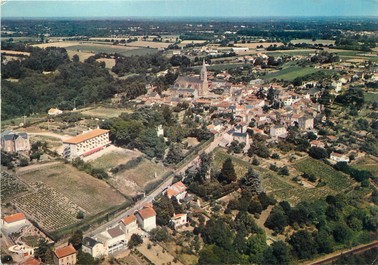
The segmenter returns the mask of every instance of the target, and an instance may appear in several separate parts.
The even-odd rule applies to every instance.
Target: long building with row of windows
[[[63,141],[64,149],[63,153],[63,157],[71,160],[78,157],[84,157],[94,153],[101,150],[107,146],[111,143],[109,139],[109,130],[96,129],[91,131],[74,137]]]

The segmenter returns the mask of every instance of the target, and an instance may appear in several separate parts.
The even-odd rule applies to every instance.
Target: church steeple
[[[203,97],[208,95],[208,88],[207,71],[205,62],[205,58],[203,61],[203,64],[200,75],[200,79],[202,82],[201,87],[199,92],[199,96]]]
[[[205,59],[203,59],[203,64],[200,75],[200,79],[203,81],[207,81],[207,71],[205,61]]]

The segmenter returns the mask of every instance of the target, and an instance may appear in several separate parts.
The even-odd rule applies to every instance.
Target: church
[[[205,97],[209,95],[209,86],[207,78],[207,71],[205,63],[205,59],[203,62],[202,70],[201,68],[200,76],[180,76],[176,79],[173,87],[170,88],[171,92],[172,92],[178,96],[187,97],[191,97],[198,98]]]

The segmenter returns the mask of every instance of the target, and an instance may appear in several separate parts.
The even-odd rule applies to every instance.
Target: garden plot
[[[18,196],[23,193],[28,191],[28,189],[25,184],[18,180],[15,176],[4,171],[2,172],[1,173],[1,180],[0,178],[1,184],[1,201],[6,203],[7,202],[17,196]]]
[[[51,188],[39,182],[33,185],[34,191],[28,194],[19,197],[13,200],[12,203],[23,212],[29,216],[43,228],[50,232],[64,227],[73,224],[78,221],[76,218],[77,213],[81,210],[79,206],[71,202],[68,198],[61,195]]]

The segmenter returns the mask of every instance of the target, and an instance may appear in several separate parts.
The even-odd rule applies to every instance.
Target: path
[[[351,250],[344,251],[346,250],[341,250],[337,252],[331,253],[322,257],[312,261],[308,261],[303,263],[305,265],[313,265],[328,264],[333,261],[337,259],[339,256],[349,254],[357,253],[361,253],[373,248],[377,248],[378,246],[378,240],[377,240],[373,242],[365,245],[359,246],[349,249]]]

